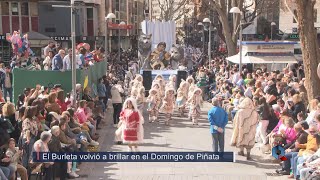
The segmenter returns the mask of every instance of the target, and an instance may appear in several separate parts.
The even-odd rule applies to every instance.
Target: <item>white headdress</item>
[[[189,84],[189,80],[192,80],[191,84],[194,83],[194,78],[191,76],[189,76],[186,80]]]
[[[138,111],[136,100],[136,99],[130,97],[126,99],[123,105],[122,111],[123,110],[125,110],[127,108],[129,100],[133,106],[134,111]]]

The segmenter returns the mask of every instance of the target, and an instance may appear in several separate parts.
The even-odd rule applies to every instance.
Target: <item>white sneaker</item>
[[[77,168],[76,167],[75,172],[79,172],[81,170]]]
[[[90,143],[91,146],[99,146],[99,143],[96,141],[92,140]]]
[[[69,173],[69,176],[73,178],[78,178],[80,176],[74,172],[70,172],[72,173]]]

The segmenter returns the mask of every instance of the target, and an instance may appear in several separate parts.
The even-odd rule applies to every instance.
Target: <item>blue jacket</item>
[[[59,70],[63,69],[63,60],[61,56],[59,55],[61,54],[57,54],[53,57],[52,62],[52,70]]]
[[[99,83],[97,86],[97,89],[98,97],[106,97],[106,93],[107,91],[106,87],[103,83]]]
[[[220,107],[213,106],[208,112],[208,118],[210,125],[210,132],[213,134],[218,133],[218,131],[214,129],[214,126],[220,127],[220,128],[224,129],[228,122],[228,115],[226,111]]]

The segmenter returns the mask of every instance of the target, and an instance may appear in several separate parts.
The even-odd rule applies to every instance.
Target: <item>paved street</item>
[[[199,179],[204,180],[208,179],[221,180],[271,180],[286,179],[286,177],[275,176],[274,170],[280,166],[270,162],[271,157],[261,153],[257,147],[252,151],[254,161],[246,161],[245,157],[236,156],[236,163],[140,163],[89,163],[84,163],[80,166],[81,172],[80,171],[81,179],[86,180],[106,179],[137,180],[184,180]],[[145,143],[139,147],[140,151],[212,151],[211,144],[211,137],[209,131],[209,126],[207,122],[206,114],[211,104],[205,104],[203,108],[203,112],[199,127],[193,126],[190,121],[185,118],[181,118],[176,115],[170,127],[165,126],[164,122],[150,123],[146,122],[144,126],[145,134]],[[127,151],[127,146],[123,145],[117,145],[113,144],[114,134],[115,129],[112,125],[112,109],[108,109],[108,115],[103,130],[99,131],[101,137],[99,141],[101,145],[100,151]],[[230,147],[229,143],[232,129],[231,124],[228,124],[226,132],[226,143],[225,151],[238,151],[234,148]],[[147,118],[146,113],[144,118]]]

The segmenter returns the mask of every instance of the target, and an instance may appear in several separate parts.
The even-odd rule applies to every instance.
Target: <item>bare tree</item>
[[[320,62],[320,57],[319,46],[317,40],[317,30],[315,29],[314,22],[315,18],[314,17],[314,7],[317,0],[294,0],[294,4],[296,5],[297,11],[298,29],[300,37],[301,47],[303,59],[304,66],[304,70],[306,82],[306,87],[308,95],[309,100],[313,99],[320,95],[320,81],[317,75],[317,67]]]
[[[158,0],[160,11],[160,19],[163,20],[167,21],[171,20],[175,21],[181,19],[183,15],[189,12],[191,10],[187,8],[186,7],[187,4],[188,6],[189,0]]]
[[[245,0],[203,0],[203,6],[208,8],[208,10],[213,9],[218,13],[219,17],[219,21],[221,25],[221,30],[218,30],[218,33],[221,32],[219,35],[224,37],[221,38],[226,41],[225,42],[227,46],[228,54],[230,56],[237,54],[237,46],[238,34],[240,22],[240,18],[241,18],[240,14],[234,14],[232,23],[229,22],[228,14],[231,7],[238,7],[243,13],[243,28],[247,27],[258,17],[263,13],[267,11],[269,7],[270,7],[278,1],[262,0],[255,0],[249,4],[245,4]]]

